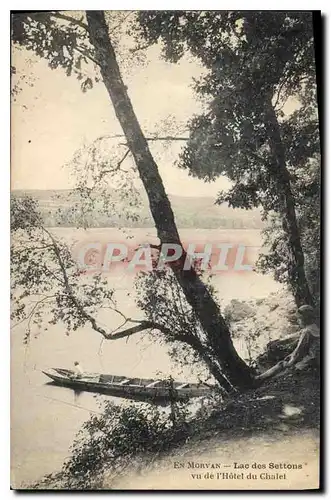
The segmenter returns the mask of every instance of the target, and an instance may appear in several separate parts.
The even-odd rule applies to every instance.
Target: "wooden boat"
[[[137,378],[132,378],[123,376],[92,373],[88,373],[78,376],[74,371],[66,369],[54,368],[42,372],[47,376],[57,385],[69,387],[78,391],[86,391],[134,399],[150,399],[157,400],[159,399],[168,400],[172,397],[180,400],[207,395],[213,388],[204,384],[188,383],[173,381],[172,385],[168,380],[161,380]]]

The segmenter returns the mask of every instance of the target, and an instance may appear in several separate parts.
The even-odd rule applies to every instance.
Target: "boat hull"
[[[190,398],[205,396],[210,393],[212,388],[202,384],[184,384],[179,382],[175,382],[171,385],[166,381],[152,382],[148,379],[132,379],[132,384],[130,379],[125,379],[127,377],[95,374],[87,374],[78,378],[71,370],[56,369],[53,369],[42,372],[53,381],[53,384],[70,388],[76,391],[85,391],[133,399],[146,400],[144,399],[159,400],[167,400],[171,399],[182,400],[186,400]],[[128,380],[127,385],[122,385],[122,382]],[[156,387],[146,387],[152,385],[156,383]]]

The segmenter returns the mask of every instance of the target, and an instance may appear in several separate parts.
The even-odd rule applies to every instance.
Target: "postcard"
[[[215,11],[209,10],[89,11],[11,11],[11,488],[21,490],[320,490],[320,222],[321,162],[318,109],[320,12],[301,11]]]

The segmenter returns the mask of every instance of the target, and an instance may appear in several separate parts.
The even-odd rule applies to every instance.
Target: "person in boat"
[[[75,361],[74,364],[74,376],[75,378],[79,378],[83,376],[84,374],[84,372],[81,366],[78,361]]]
[[[284,359],[288,366],[293,366],[295,363],[297,369],[301,370],[305,368],[313,362],[316,362],[319,366],[320,348],[320,330],[316,323],[315,310],[309,305],[303,305],[298,310],[298,320],[301,327],[300,337],[297,345],[293,352]]]

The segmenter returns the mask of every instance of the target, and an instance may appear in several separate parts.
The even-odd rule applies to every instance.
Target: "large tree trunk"
[[[279,195],[283,206],[283,227],[287,235],[291,260],[290,265],[290,282],[295,300],[298,307],[304,304],[314,306],[312,295],[311,295],[304,268],[304,257],[295,209],[295,204],[290,182],[290,177],[286,165],[284,148],[282,142],[279,125],[274,108],[270,99],[266,104],[265,122],[269,135],[269,143],[274,160],[274,164],[272,167],[274,178],[278,186]]]
[[[123,82],[108,32],[108,28],[102,11],[87,11],[87,19],[89,28],[90,40],[95,50],[95,57],[99,64],[102,76],[124,134],[148,196],[150,208],[161,244],[166,243],[174,243],[182,246],[174,218],[173,212],[156,165],[138,121],[127,93],[126,87]],[[209,344],[221,366],[224,373],[235,387],[241,388],[250,387],[253,383],[254,378],[251,370],[238,354],[233,345],[229,330],[221,314],[218,306],[207,288],[193,269],[184,272],[181,266],[173,266],[173,270],[188,302],[194,310],[207,336]],[[186,256],[183,249],[182,262]]]

